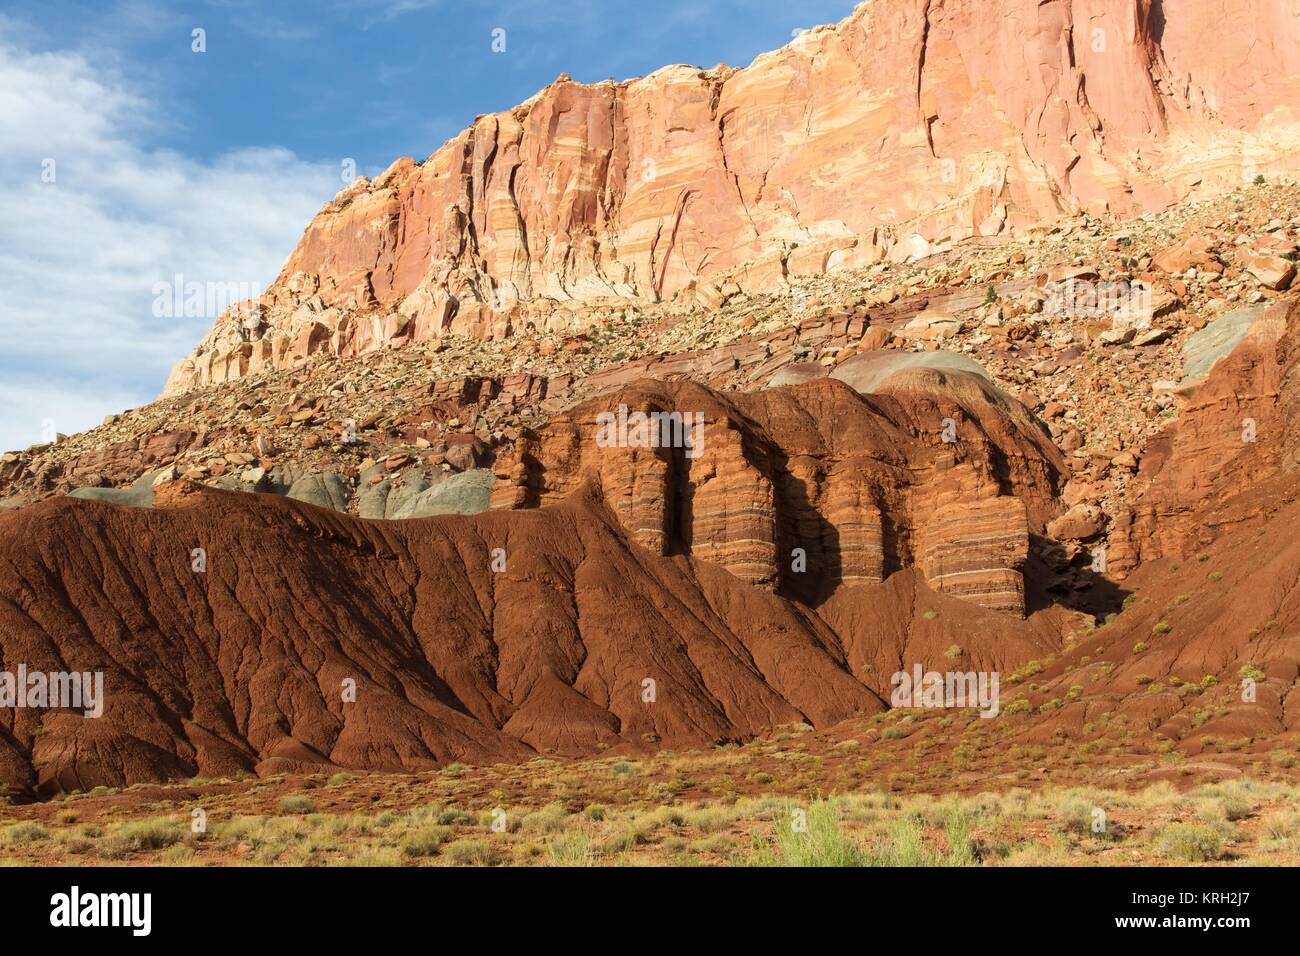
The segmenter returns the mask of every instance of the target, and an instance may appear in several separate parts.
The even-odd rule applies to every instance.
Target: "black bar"
[[[188,868],[0,869],[0,890],[8,939],[98,937],[128,947],[241,939],[306,945],[423,937],[438,949],[480,933],[483,944],[496,948],[510,939],[554,949],[604,940],[614,946],[663,933],[662,940],[772,943],[772,931],[807,921],[801,933],[858,935],[874,944],[896,938],[903,945],[970,939],[1026,939],[1025,933],[1054,933],[1042,939],[1202,938],[1226,942],[1252,931],[1283,932],[1295,924],[1295,872],[1288,869],[1195,868],[1017,869],[1008,868],[808,870],[768,869],[536,868],[500,869],[427,867],[383,869]],[[150,893],[149,936],[136,937],[131,927],[52,927],[53,898],[76,886],[83,904],[88,893]],[[1188,925],[1206,919],[1244,921],[1242,925]],[[1133,918],[1155,921],[1153,925],[1119,925]]]

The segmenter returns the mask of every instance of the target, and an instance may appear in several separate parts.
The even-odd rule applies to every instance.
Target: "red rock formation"
[[[538,751],[575,755],[615,748],[682,747],[746,738],[778,724],[806,719],[819,727],[882,710],[888,676],[855,676],[838,633],[802,605],[750,587],[718,567],[686,557],[663,558],[630,543],[598,496],[578,494],[552,508],[450,519],[371,523],[274,496],[227,493],[176,482],[159,488],[153,511],[61,498],[0,516],[0,657],[4,669],[100,671],[104,676],[104,708],[99,719],[52,707],[0,709],[0,782],[26,793],[181,777],[351,768],[417,770],[452,761],[513,760]],[[932,661],[959,636],[975,662],[1024,661],[1044,648],[1048,627],[977,609],[930,592],[907,572],[892,577],[887,592],[844,588],[835,599],[838,620],[871,618],[872,652]],[[945,623],[913,622],[910,610],[920,606]],[[191,549],[206,551],[206,571],[195,572]],[[977,633],[964,634],[962,620],[981,620]],[[862,654],[865,630],[851,639]]]
[[[1189,385],[1190,393],[1178,419],[1150,443],[1142,461],[1133,493],[1134,505],[1117,516],[1111,539],[1111,566],[1123,572],[1142,562],[1161,557],[1187,557],[1188,551],[1212,539],[1216,530],[1206,518],[1235,500],[1249,512],[1261,514],[1274,504],[1274,487],[1292,483],[1300,451],[1300,301],[1280,301],[1263,310],[1231,352],[1218,360],[1204,379]]]
[[[482,117],[422,163],[401,158],[379,177],[354,181],[316,216],[262,304],[269,324],[251,334],[229,315],[171,375],[168,393],[298,362],[319,348],[349,355],[449,333],[496,338],[528,326],[564,327],[582,304],[657,301],[680,293],[704,308],[720,301],[720,288],[770,290],[803,276],[927,253],[969,236],[990,235],[1078,210],[1130,215],[1277,169],[1293,168],[1300,136],[1300,25],[1296,0],[1233,0],[1227,6],[1187,0],[873,0],[836,25],[816,29],[743,69],[672,66],[624,83],[579,84],[564,76],[515,109]]]
[[[493,508],[543,506],[595,488],[633,541],[661,555],[684,554],[722,566],[743,580],[817,603],[842,584],[880,581],[898,569],[917,563],[933,588],[1023,616],[1023,574],[1030,529],[1040,532],[1052,505],[1061,464],[1060,455],[1026,411],[969,373],[914,369],[891,377],[874,396],[862,396],[840,381],[826,379],[754,393],[721,394],[690,382],[642,382],[577,406],[518,442],[512,455],[499,458]],[[601,447],[601,415],[617,416],[621,407],[626,418],[655,413],[703,418],[695,447]]]
[[[1032,685],[1016,685],[1023,740],[1079,732],[1101,712],[1123,712],[1139,735],[1160,734],[1190,753],[1212,734],[1271,735],[1295,729],[1300,607],[1294,597],[1299,502],[1292,475],[1300,457],[1300,306],[1275,307],[1191,392],[1183,420],[1142,457],[1143,494],[1126,539],[1145,559],[1197,550],[1204,558],[1168,570],[1150,559],[1131,577],[1142,598],[1115,621],[1062,648],[1063,618],[1050,608],[1020,620],[1026,540],[1053,515],[1060,458],[1025,411],[973,373],[921,367],[895,372],[865,396],[832,378],[751,393],[719,393],[688,382],[644,382],[579,406],[520,442],[521,455],[503,470],[496,511],[474,517],[368,522],[274,496],[225,493],[177,482],[158,487],[153,511],[58,497],[0,516],[0,669],[101,671],[105,680],[105,713],[97,720],[55,707],[0,708],[0,780],[21,794],[180,777],[352,768],[421,769],[452,761],[519,760],[539,751],[573,755],[748,738],[784,721],[807,720],[819,728],[881,710],[893,670],[914,665],[1011,672],[1033,659],[1041,669]],[[705,414],[704,445],[690,449],[598,447],[594,416],[617,403]],[[1239,702],[1240,674],[1257,674],[1259,706]],[[1241,442],[1241,414],[1257,416],[1257,442]],[[1097,669],[1082,698],[1072,691],[1086,665]],[[206,571],[193,570],[192,548],[205,549]],[[806,572],[792,563],[795,547],[806,549]]]

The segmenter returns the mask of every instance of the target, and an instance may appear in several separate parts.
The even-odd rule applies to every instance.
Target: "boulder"
[[[302,476],[293,482],[285,496],[320,507],[346,513],[351,493],[351,484],[339,475],[332,473],[315,473]]]

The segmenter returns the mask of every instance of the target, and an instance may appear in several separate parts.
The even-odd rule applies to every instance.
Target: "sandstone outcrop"
[[[168,380],[166,394],[298,364],[322,350],[346,357],[453,334],[490,340],[534,330],[579,329],[602,318],[583,312],[672,299],[708,310],[739,292],[771,291],[829,272],[927,256],[964,239],[994,236],[1080,212],[1129,216],[1295,167],[1300,134],[1300,27],[1294,0],[1235,0],[1227,10],[1198,0],[873,0],[835,26],[814,29],[742,69],[669,66],[636,80],[585,85],[563,76],[519,107],[481,118],[422,162],[401,158],[376,178],[353,181],[317,214],[254,315],[246,309],[228,313]],[[1255,263],[1270,288],[1283,288],[1290,265],[1272,258]],[[948,334],[949,327],[929,325],[926,335]]]
[[[1300,339],[1300,301],[1290,300],[1227,315],[1198,334],[1203,340],[1184,350],[1187,398],[1178,420],[1152,441],[1138,471],[1133,504],[1118,513],[1114,552],[1122,568],[1163,557],[1185,558],[1192,549],[1211,540],[1222,517],[1210,523],[1209,515],[1238,504],[1232,523],[1243,521],[1246,514],[1260,515],[1276,504],[1275,498],[1290,482],[1300,456],[1300,378],[1296,370]]]
[[[721,566],[748,583],[817,603],[842,585],[877,583],[901,568],[917,565],[932,588],[1021,616],[1025,612],[1023,574],[1031,529],[1039,533],[1053,508],[1063,460],[1040,426],[1022,407],[1001,395],[984,378],[962,371],[906,369],[883,381],[872,395],[862,395],[838,381],[824,379],[752,393],[720,394],[690,382],[642,382],[581,404],[519,440],[510,454],[499,457],[491,506],[498,509],[537,508],[596,488],[631,540],[660,555],[683,554]],[[673,447],[601,443],[601,417],[657,415],[699,423],[693,444]]]

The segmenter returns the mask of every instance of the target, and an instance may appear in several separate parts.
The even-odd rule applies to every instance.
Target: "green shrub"
[[[525,832],[532,833],[551,834],[563,831],[570,815],[561,803],[552,803],[538,810],[528,814],[523,818],[522,828]]]
[[[558,837],[549,843],[547,849],[550,865],[568,867],[589,865],[591,858],[591,840],[589,835],[585,833],[574,833]]]
[[[450,835],[450,828],[442,826],[425,826],[407,833],[400,842],[400,848],[404,856],[416,858],[433,856],[437,854],[440,848]]]
[[[1218,832],[1212,826],[1192,823],[1175,823],[1166,828],[1156,839],[1153,846],[1156,853],[1163,857],[1188,862],[1206,862],[1218,859],[1221,853],[1221,839]]]
[[[452,806],[440,811],[436,817],[436,822],[441,825],[448,826],[459,823],[470,823],[474,822],[474,818],[464,811],[454,806]]]
[[[45,827],[35,821],[23,821],[9,826],[0,831],[0,845],[9,846],[21,846],[46,841],[49,837],[49,833]]]
[[[169,847],[180,840],[183,832],[180,823],[160,817],[152,817],[144,819],[122,823],[111,832],[110,838],[122,841],[130,850],[155,850]]]
[[[447,857],[454,865],[469,866],[495,866],[501,861],[495,845],[486,840],[476,839],[461,839],[448,844],[445,851]]]
[[[778,809],[775,839],[770,844],[757,846],[746,861],[749,865],[811,867],[875,867],[962,866],[975,864],[975,850],[970,838],[968,817],[958,809],[948,808],[941,817],[947,845],[944,849],[925,842],[922,822],[917,816],[909,814],[893,822],[871,842],[859,842],[844,830],[841,823],[841,800],[833,799],[813,801],[807,808],[802,833],[793,829],[793,807]]]
[[[1216,815],[1225,820],[1233,822],[1245,819],[1250,816],[1254,808],[1253,804],[1239,796],[1227,795],[1215,801],[1214,808]]]
[[[282,797],[277,804],[281,813],[300,815],[315,812],[315,807],[312,801],[304,795],[297,794]]]

